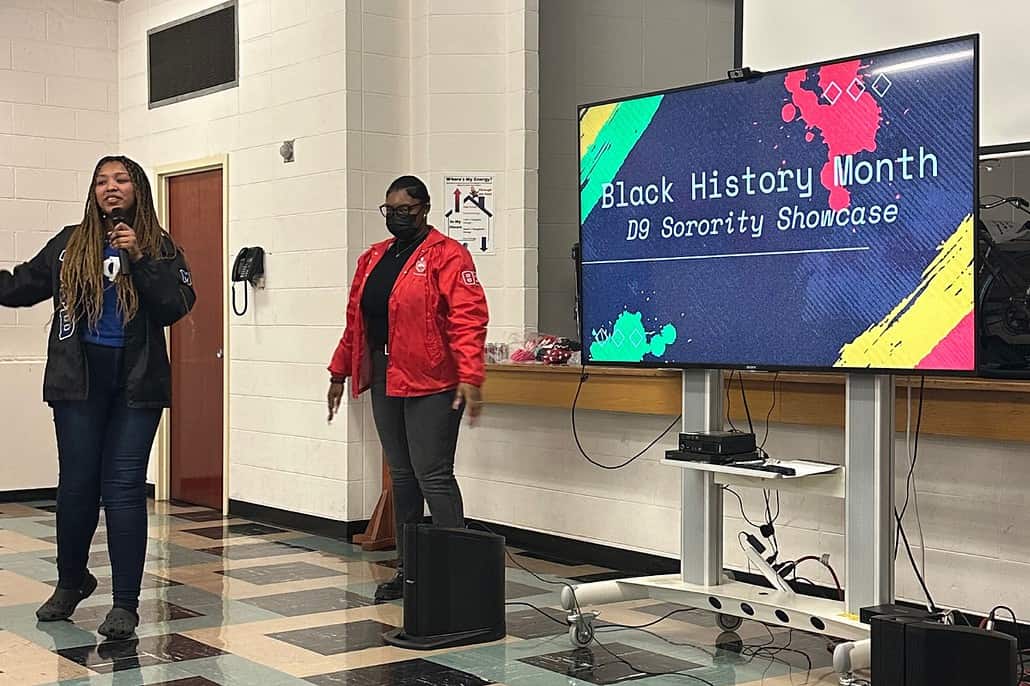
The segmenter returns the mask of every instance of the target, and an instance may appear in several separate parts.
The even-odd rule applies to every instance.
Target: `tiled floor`
[[[679,607],[650,600],[604,606],[598,628],[599,644],[574,650],[569,642],[559,599],[560,586],[543,582],[510,561],[507,568],[508,638],[492,644],[426,653],[407,651],[385,644],[382,633],[403,623],[401,604],[373,605],[371,599],[377,583],[393,577],[393,553],[368,553],[343,542],[238,519],[226,519],[202,507],[152,504],[148,557],[137,639],[102,643],[95,632],[109,607],[110,577],[102,527],[94,543],[91,568],[101,582],[99,592],[83,603],[71,622],[37,624],[33,610],[50,595],[55,582],[54,503],[0,504],[0,686],[74,685],[251,686],[477,686],[497,683],[512,686],[581,686],[589,684],[784,686],[837,683],[830,671],[830,642],[823,637],[746,622],[736,634],[720,633],[710,612],[680,612],[645,631],[622,629],[614,624],[645,625]],[[619,572],[513,549],[513,559],[549,580],[618,578]]]

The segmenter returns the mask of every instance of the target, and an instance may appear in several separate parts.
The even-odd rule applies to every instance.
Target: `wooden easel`
[[[360,545],[364,551],[378,551],[392,549],[396,546],[392,483],[384,454],[382,462],[382,491],[365,532],[354,536],[353,542]]]

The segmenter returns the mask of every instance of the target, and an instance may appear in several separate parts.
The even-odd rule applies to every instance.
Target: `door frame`
[[[229,180],[228,155],[223,154],[199,159],[163,165],[155,167],[158,213],[162,226],[168,226],[168,182],[170,178],[205,171],[222,170],[222,262],[224,273],[222,288],[223,312],[222,324],[223,330],[223,390],[222,407],[223,413],[222,428],[222,514],[228,515],[230,435],[229,425],[230,379],[230,331],[228,314],[231,300],[231,294],[228,276]],[[170,500],[171,473],[170,411],[165,409],[159,428],[158,437],[157,468],[155,478],[155,500]],[[169,347],[170,355],[175,354]],[[166,331],[166,341],[170,337]]]

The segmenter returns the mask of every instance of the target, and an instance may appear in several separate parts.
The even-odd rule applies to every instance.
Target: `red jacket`
[[[455,389],[460,382],[481,387],[485,377],[485,346],[488,318],[486,298],[469,251],[459,243],[431,228],[425,240],[409,258],[396,281],[389,300],[389,364],[387,378],[387,394],[396,397],[417,397]],[[347,306],[345,330],[328,369],[334,377],[350,377],[354,398],[368,389],[371,381],[371,360],[360,303],[368,277],[394,241],[389,239],[373,246],[359,258]]]

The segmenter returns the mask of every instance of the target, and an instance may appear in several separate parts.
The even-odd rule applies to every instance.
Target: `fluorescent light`
[[[899,63],[878,68],[872,71],[873,74],[890,73],[905,71],[967,59],[971,59],[974,55],[974,51],[970,49],[943,54],[932,57],[923,58]]]

